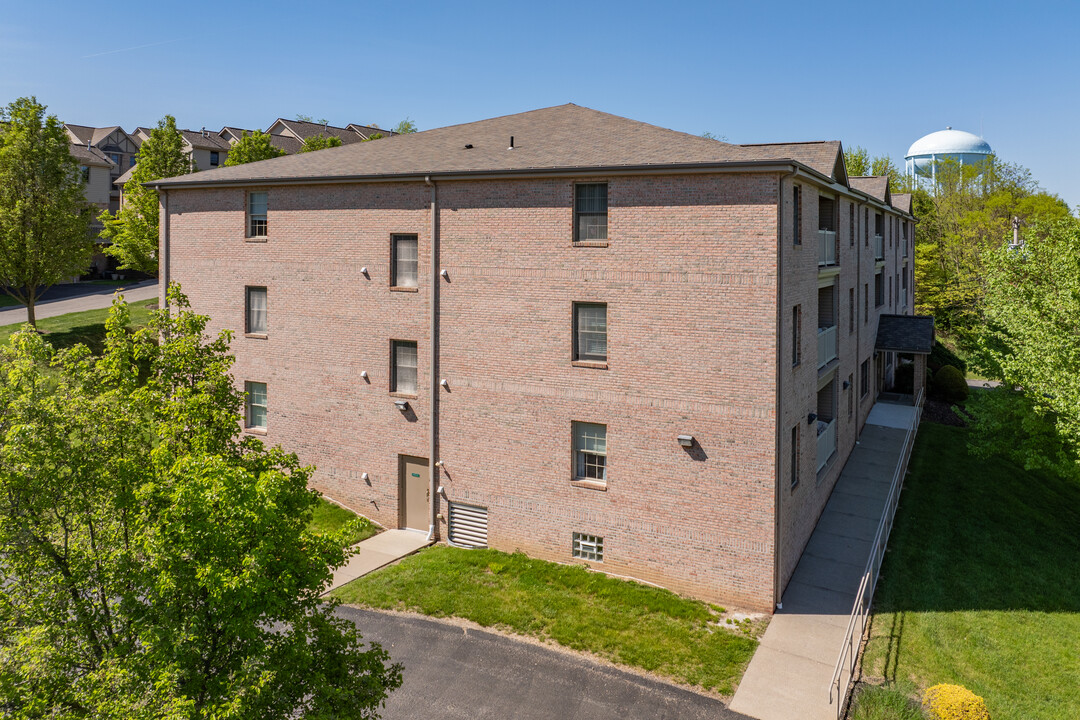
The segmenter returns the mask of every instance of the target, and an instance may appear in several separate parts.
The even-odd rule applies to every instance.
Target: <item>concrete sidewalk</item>
[[[731,703],[730,709],[761,720],[837,720],[837,700],[830,701],[830,683],[862,576],[886,502],[895,468],[900,460],[907,429],[914,416],[915,407],[877,403],[872,410],[858,443],[846,464],[782,598],[782,607],[773,617]]]
[[[158,297],[158,280],[148,280],[119,287],[86,285],[87,294],[74,297],[65,297],[38,302],[35,306],[36,318],[39,320],[71,313],[111,307],[115,292],[120,292],[129,303]],[[27,312],[24,306],[0,309],[0,326],[27,323]]]
[[[392,529],[383,532],[359,543],[357,554],[348,560],[346,564],[335,571],[330,585],[324,595],[354,580],[422,549],[432,543],[423,532],[403,529]]]

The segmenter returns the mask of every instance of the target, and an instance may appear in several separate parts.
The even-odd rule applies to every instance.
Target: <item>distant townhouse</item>
[[[320,491],[389,527],[404,527],[462,547],[490,546],[629,576],[708,599],[768,611],[777,603],[877,397],[892,388],[900,363],[913,363],[915,391],[924,379],[933,321],[913,316],[912,244],[914,223],[909,197],[893,197],[886,178],[847,178],[840,142],[732,145],[567,105],[158,181],[162,202],[162,284],[179,281],[196,311],[210,315],[213,329],[233,330],[236,384],[247,392],[244,432],[290,449],[319,468],[312,482]]]
[[[99,150],[112,162],[108,208],[110,212],[117,212],[120,204],[120,191],[115,185],[115,180],[135,165],[139,143],[118,126],[99,128],[64,123],[64,127],[68,134],[72,143]]]

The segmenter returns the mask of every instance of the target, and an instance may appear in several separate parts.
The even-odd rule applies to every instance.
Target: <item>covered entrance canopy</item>
[[[918,398],[926,383],[926,362],[934,344],[934,321],[932,316],[920,316],[884,314],[880,316],[875,346],[878,359],[879,390],[889,390],[904,395],[910,394],[913,398]]]

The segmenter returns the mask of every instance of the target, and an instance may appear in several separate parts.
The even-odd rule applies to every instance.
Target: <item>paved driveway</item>
[[[109,286],[98,286],[87,284],[73,284],[50,288],[47,292],[46,299],[39,301],[35,306],[35,313],[38,320],[70,313],[111,307],[114,293],[120,288]],[[157,279],[130,283],[122,288],[122,292],[129,303],[158,297],[158,288]],[[28,319],[25,307],[19,305],[0,309],[0,326],[25,323]]]
[[[743,720],[745,716],[729,711],[720,701],[567,654],[489,633],[418,618],[402,617],[343,606],[338,612],[356,623],[366,640],[380,642],[395,661],[404,664],[404,685],[390,696],[383,717],[390,720],[430,717],[453,719],[594,720],[645,720],[676,719]]]

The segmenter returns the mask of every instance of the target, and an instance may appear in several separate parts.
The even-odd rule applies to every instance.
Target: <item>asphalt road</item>
[[[403,687],[391,694],[382,716],[388,720],[436,717],[444,719],[601,720],[656,720],[667,719],[750,720],[729,710],[720,701],[568,654],[490,633],[419,618],[404,617],[342,606],[337,612],[356,623],[365,640],[379,642],[403,668]]]
[[[158,297],[157,280],[148,280],[129,283],[123,286],[104,286],[81,283],[55,286],[49,289],[35,307],[37,320],[69,313],[111,307],[114,292],[122,287],[125,298],[130,302]],[[25,323],[27,319],[25,306],[18,305],[0,309],[0,326]]]

